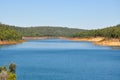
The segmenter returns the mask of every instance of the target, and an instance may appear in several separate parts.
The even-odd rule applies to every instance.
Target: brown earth
[[[56,38],[68,40],[77,41],[83,41],[92,42],[97,45],[108,46],[120,46],[120,39],[107,39],[103,37],[98,37],[84,38],[75,38],[61,37],[23,37],[22,36],[23,40],[17,41],[0,41],[0,45],[11,44],[17,44],[25,41],[26,40],[40,39],[43,39]]]
[[[17,44],[23,42],[25,42],[25,40],[20,40],[18,41],[0,41],[0,45],[4,45],[13,44]]]
[[[84,38],[70,38],[60,37],[60,39],[65,39],[75,41],[83,41],[92,42],[97,45],[106,46],[120,46],[120,39],[107,39],[103,37],[98,37]]]

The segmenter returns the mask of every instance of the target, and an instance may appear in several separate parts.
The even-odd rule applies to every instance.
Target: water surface
[[[1,46],[0,49],[0,65],[4,65],[13,62],[17,64],[17,80],[120,80],[120,50],[118,49],[112,49],[111,47],[107,47],[99,46],[93,44],[89,42],[75,42],[67,40],[55,39],[48,39],[46,40],[32,40],[27,42],[21,43],[23,44],[11,45]]]

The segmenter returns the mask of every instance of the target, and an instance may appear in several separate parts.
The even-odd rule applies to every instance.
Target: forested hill
[[[69,28],[65,27],[59,27],[45,26],[31,27],[21,27],[6,25],[5,24],[3,25],[10,28],[8,29],[13,29],[17,31],[21,36],[36,37],[48,36],[51,37],[57,37],[62,36],[67,37],[71,37],[77,33],[83,31],[82,29]]]
[[[71,37],[77,33],[82,31],[84,30],[78,29],[69,28],[63,27],[51,27],[45,26],[42,26],[38,27],[25,27],[27,28],[20,27],[22,28],[18,27],[14,28],[23,36],[36,36],[34,37],[39,36],[44,36],[57,37],[62,36],[67,37]]]
[[[113,26],[101,29],[91,30],[76,29],[72,28],[62,27],[53,27],[47,26],[31,27],[21,27],[13,26],[2,24],[0,24],[0,40],[16,40],[21,38],[21,36],[36,37],[48,36],[51,37],[61,37],[59,36],[68,37],[98,37],[113,38],[120,38],[120,25]]]
[[[0,41],[12,41],[10,40],[14,41],[12,40],[16,41],[21,39],[21,35],[15,30],[13,28],[3,24],[0,24]]]
[[[79,32],[75,35],[73,36],[76,37],[99,37],[112,38],[119,38],[120,40],[120,24],[118,25],[109,27],[101,29],[91,30],[83,31]]]

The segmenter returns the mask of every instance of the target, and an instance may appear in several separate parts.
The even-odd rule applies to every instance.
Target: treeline
[[[10,39],[11,40],[10,38],[15,39],[20,39],[22,35],[23,36],[25,36],[32,37],[30,36],[35,37],[42,37],[42,36],[57,37],[62,36],[67,37],[71,37],[77,33],[85,30],[81,29],[70,28],[64,27],[59,27],[45,26],[31,27],[21,27],[13,26],[2,24],[0,24],[0,38],[2,40],[6,39]],[[4,37],[4,39],[2,38],[1,37]]]
[[[72,37],[99,37],[112,38],[120,38],[120,25],[116,25],[118,26],[114,26],[102,29],[90,30],[83,31],[79,32]]]
[[[84,30],[79,29],[68,28],[64,27],[53,27],[45,26],[41,26],[39,27],[24,27],[26,28],[20,27],[15,27],[16,30],[23,36],[27,36],[40,37],[44,36],[55,37],[63,36],[66,37],[71,37],[77,33]]]
[[[0,25],[0,41],[4,41],[8,40],[6,41],[13,40],[20,40],[21,38],[20,34],[15,30],[11,27],[7,25],[1,24]]]
[[[0,80],[16,80],[16,64],[12,63],[11,63],[8,68],[7,66],[0,67]]]
[[[61,37],[59,36],[68,37],[99,37],[114,38],[120,38],[120,24],[115,26],[108,27],[103,29],[89,30],[78,29],[63,27],[56,27],[46,26],[30,27],[23,27],[11,26],[3,24],[0,24],[0,38],[1,42],[3,40],[17,40],[21,39],[21,36],[32,37],[41,37],[45,36],[52,37]]]
[[[17,35],[27,36],[30,37],[28,36],[32,37],[30,36],[35,37],[42,37],[42,36],[57,37],[62,36],[67,37],[71,37],[77,33],[84,30],[80,29],[78,29],[63,27],[59,27],[45,26],[31,27],[20,27],[7,25],[3,24],[5,25],[1,24],[0,27],[4,28],[2,27],[3,25],[5,29],[2,29],[1,33],[3,34],[1,35],[5,35],[6,34],[7,36],[6,32],[10,33],[12,32],[8,32],[10,29],[14,30],[16,34],[16,35],[13,33],[11,34],[14,34],[14,38],[16,36],[16,38],[21,38]],[[12,39],[13,36],[10,35]],[[18,33],[16,33],[17,30]],[[9,27],[9,30],[8,29]]]

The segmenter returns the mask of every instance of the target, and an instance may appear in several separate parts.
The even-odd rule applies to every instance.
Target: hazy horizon
[[[14,0],[6,1],[8,0],[0,0],[0,7],[1,11],[0,20],[3,24],[13,25],[22,27],[41,26],[66,27],[70,28],[87,29],[95,29],[107,27],[112,26],[119,24],[120,24],[120,9],[119,11],[120,5],[119,6],[120,2],[119,0],[80,0],[41,0],[32,0],[28,1],[26,0],[22,0],[18,1]]]

